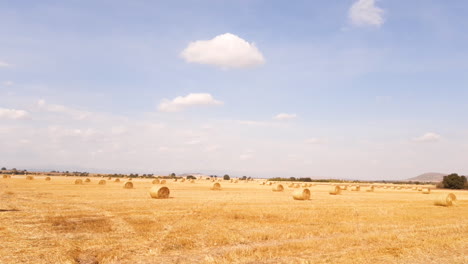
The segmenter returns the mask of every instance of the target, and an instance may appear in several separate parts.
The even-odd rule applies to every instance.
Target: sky
[[[0,165],[10,168],[125,173],[200,173],[237,176],[266,177],[299,177],[377,180],[396,180],[409,178],[427,172],[468,174],[468,17],[468,2],[460,0],[447,1],[425,0],[304,0],[292,1],[228,0],[168,1],[133,0],[55,0],[23,1],[0,1]]]

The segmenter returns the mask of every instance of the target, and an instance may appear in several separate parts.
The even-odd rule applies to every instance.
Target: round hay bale
[[[360,186],[352,186],[351,189],[351,191],[360,191]]]
[[[7,179],[8,177],[8,175],[3,175],[2,177],[3,179]]]
[[[366,192],[374,192],[374,188],[376,188],[374,186],[370,186],[369,189],[366,190]]]
[[[164,187],[154,186],[150,189],[150,196],[153,198],[158,199],[162,199],[169,198],[170,191],[168,187]]]
[[[348,186],[346,185],[340,186],[340,189],[343,190],[347,190],[348,188]]]
[[[277,184],[272,190],[275,192],[282,192],[284,189],[283,185],[279,184]]]
[[[422,191],[422,187],[418,187],[417,190],[418,191]]]
[[[46,177],[45,180],[46,181],[50,181],[52,179],[50,177]]]
[[[83,183],[82,179],[76,179],[75,181],[75,185],[79,185],[83,184]]]
[[[160,184],[165,184],[166,182],[166,180],[162,180],[161,179]]]
[[[189,182],[191,183],[195,183],[195,180],[193,179]]]
[[[127,189],[132,189],[133,187],[133,183],[131,181],[127,181],[124,185],[124,187],[122,188]]]
[[[27,175],[26,180],[34,180],[34,177],[32,176],[28,176]]]
[[[177,177],[175,180],[174,178],[174,182],[177,182],[178,181]]]
[[[300,188],[300,184],[298,183],[294,185],[294,188]]]
[[[211,189],[212,190],[221,190],[221,184],[219,183],[214,183]]]
[[[268,182],[268,186],[269,184],[270,186],[274,183],[272,182]]]
[[[128,181],[132,181],[132,178],[128,178]]]
[[[119,180],[118,178],[113,181],[115,182],[120,182],[120,178]]]
[[[440,206],[444,206],[448,207],[453,205],[457,199],[456,200],[456,196],[452,193],[448,193],[450,194],[442,194],[438,196],[434,202],[434,204]]]
[[[334,186],[330,189],[329,194],[332,195],[337,195],[341,194],[341,190],[340,186]]]
[[[235,180],[234,183],[238,183],[238,180]]]
[[[431,192],[430,188],[423,188],[422,190],[422,194],[430,194],[430,190]]]
[[[152,184],[159,184],[160,182],[160,180],[158,179],[154,179],[152,182]]]
[[[88,178],[86,178],[84,182],[87,183],[91,182],[92,181]]]
[[[295,190],[292,195],[294,200],[309,200],[311,195],[310,190],[306,188],[303,189]]]
[[[302,187],[306,188],[307,186],[308,188],[308,184],[304,184],[306,183],[302,184]]]
[[[109,177],[108,176],[108,180],[111,180],[113,178]]]
[[[185,178],[183,178],[182,177],[181,182],[185,182]]]
[[[106,185],[106,180],[101,180],[97,183],[100,185]]]

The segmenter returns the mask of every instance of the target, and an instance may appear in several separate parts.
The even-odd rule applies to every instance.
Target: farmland
[[[0,263],[460,263],[468,263],[468,191],[432,190],[428,195],[412,189],[375,188],[374,192],[366,192],[366,186],[359,191],[343,190],[340,195],[329,195],[330,185],[317,183],[310,187],[311,199],[303,201],[294,200],[291,193],[296,189],[283,182],[284,190],[273,192],[271,185],[261,185],[259,181],[220,182],[222,190],[211,190],[213,183],[204,179],[192,183],[168,180],[165,185],[170,189],[170,199],[152,199],[148,193],[153,184],[150,179],[133,179],[133,189],[123,189],[125,181],[117,182],[109,180],[104,184],[97,184],[102,178],[90,177],[90,182],[74,185],[76,177],[53,176],[50,181],[45,181],[45,177],[35,176],[33,180],[26,180],[24,176],[14,176],[9,179],[0,179]],[[434,206],[434,198],[449,191],[457,196],[457,203],[452,207]]]

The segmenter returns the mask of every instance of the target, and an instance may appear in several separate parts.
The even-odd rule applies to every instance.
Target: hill
[[[415,177],[407,179],[409,181],[413,181],[430,182],[438,182],[442,181],[443,177],[449,174],[440,173],[430,172],[429,173],[425,173]]]

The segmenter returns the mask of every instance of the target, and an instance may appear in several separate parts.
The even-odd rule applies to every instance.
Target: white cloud
[[[309,138],[305,140],[305,143],[310,144],[322,144],[327,143],[327,139],[315,138]]]
[[[281,113],[277,115],[273,118],[281,121],[294,119],[298,116],[295,114],[289,114],[285,113]]]
[[[429,132],[419,137],[414,138],[413,140],[419,142],[435,142],[440,140],[441,138],[442,137],[438,134],[431,132]]]
[[[8,119],[15,120],[26,119],[30,117],[29,113],[28,112],[24,110],[8,109],[4,108],[0,108],[0,119]]]
[[[176,112],[184,110],[186,108],[194,106],[218,105],[222,105],[223,102],[214,99],[211,94],[205,93],[192,93],[185,96],[179,96],[172,100],[165,99],[158,107],[159,111],[166,112]]]
[[[264,58],[260,51],[257,48],[254,43],[249,43],[243,39],[233,34],[225,33],[226,34],[219,35],[210,40],[200,40],[190,43],[182,52],[180,56],[190,63],[208,64],[218,66],[224,68],[246,68],[256,66],[264,63]]]
[[[14,82],[10,81],[6,81],[1,84],[4,86],[13,86],[14,84]]]
[[[384,10],[380,8],[375,5],[375,0],[357,0],[351,7],[349,11],[349,17],[353,25],[358,26],[375,26],[380,27],[384,22],[384,17],[383,19]]]
[[[3,67],[7,67],[11,66],[11,65],[3,61],[0,61],[0,68]]]
[[[52,104],[48,104],[45,100],[41,99],[39,100],[38,100],[37,104],[39,108],[48,112],[64,114],[70,115],[73,118],[79,120],[83,120],[88,118],[91,114],[90,112],[78,110],[64,106],[64,105]]]

